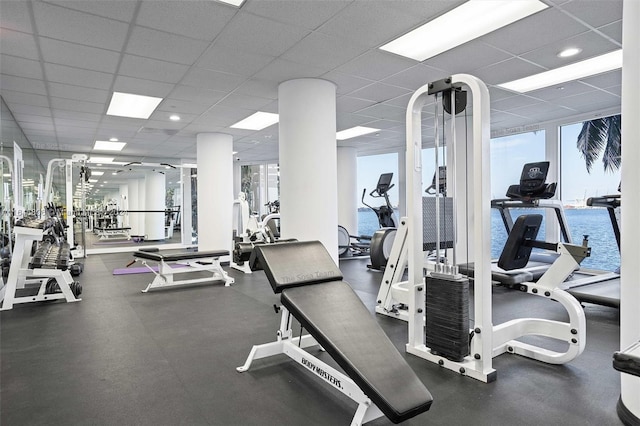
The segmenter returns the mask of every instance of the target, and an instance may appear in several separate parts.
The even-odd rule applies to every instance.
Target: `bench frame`
[[[352,426],[358,426],[384,416],[380,410],[370,399],[355,383],[351,378],[307,352],[304,348],[317,346],[318,342],[309,334],[294,337],[292,329],[292,315],[285,307],[280,307],[282,313],[276,341],[264,344],[253,346],[244,365],[236,368],[239,373],[248,371],[253,361],[281,354],[286,355],[290,358],[345,395],[358,404],[358,407],[351,423]]]
[[[131,227],[115,228],[102,228],[94,227],[94,229],[100,237],[99,240],[120,239],[125,238],[129,241],[131,238],[130,233]]]
[[[234,278],[230,277],[220,264],[219,257],[196,257],[175,262],[174,265],[185,265],[189,267],[172,267],[170,263],[160,256],[159,260],[135,257],[134,253],[135,261],[139,261],[155,275],[153,281],[141,292],[145,293],[155,289],[163,289],[185,285],[196,284],[208,282],[221,281],[225,281],[225,287],[234,283]],[[191,279],[179,280],[174,280],[174,274],[201,272],[199,271],[211,272],[212,276]],[[148,264],[149,261],[157,263],[158,267],[158,271]]]

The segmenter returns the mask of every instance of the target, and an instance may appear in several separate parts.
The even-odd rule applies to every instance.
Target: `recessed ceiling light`
[[[101,176],[105,173],[102,171],[97,171],[91,170],[91,175],[94,176]]]
[[[118,92],[114,92],[106,115],[120,116],[124,117],[144,119],[148,119],[158,105],[163,99],[161,98],[126,93]]]
[[[113,137],[109,139],[109,141],[114,142],[118,142],[118,138],[114,137]]]
[[[114,157],[93,157],[93,156],[89,158],[88,162],[91,163],[109,163],[113,162]]]
[[[181,117],[179,115],[173,114],[169,116],[169,119],[172,121],[180,121],[181,119]]]
[[[583,50],[582,49],[574,47],[573,47],[562,50],[556,55],[561,58],[565,58],[577,55],[579,53]]]
[[[108,151],[121,151],[126,144],[126,143],[122,142],[100,141],[97,140],[94,145],[93,149],[95,150]]]
[[[216,1],[227,4],[237,7],[239,7],[243,4],[245,0],[216,0]]]
[[[537,0],[470,0],[443,15],[380,47],[380,49],[419,61],[425,60],[517,21],[544,9],[549,6]]]
[[[380,129],[365,127],[361,126],[357,126],[352,128],[337,132],[336,137],[337,140],[344,140],[359,136],[376,132],[378,132]]]
[[[554,85],[610,71],[622,67],[622,50],[621,49],[600,56],[578,62],[520,79],[497,85],[500,87],[510,90],[522,93],[527,92]]]
[[[252,130],[261,130],[274,124],[279,121],[279,115],[274,113],[262,112],[259,111],[244,119],[234,124],[229,127],[234,128]]]
[[[112,176],[113,174],[114,176],[118,174],[118,173],[119,172],[116,171],[112,172]]]
[[[96,183],[99,181],[96,179],[89,179],[88,183],[89,182],[92,183]]]

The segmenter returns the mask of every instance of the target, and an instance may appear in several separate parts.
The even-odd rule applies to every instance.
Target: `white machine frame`
[[[28,266],[32,241],[41,241],[45,232],[41,229],[16,226],[14,230],[15,236],[15,244],[7,282],[0,291],[0,299],[2,304],[0,310],[11,310],[15,304],[29,303],[52,300],[64,299],[68,302],[76,302],[82,299],[75,297],[69,285],[74,282],[68,270],[50,269],[43,268],[29,269]],[[39,285],[38,293],[32,296],[16,297],[17,289],[24,289],[27,283]],[[55,278],[61,293],[46,293],[46,283],[51,278]]]
[[[102,228],[94,227],[93,229],[97,234],[100,237],[99,240],[104,240],[123,239],[130,240],[131,238],[130,233],[131,227],[115,228]]]
[[[466,146],[466,137],[456,141],[455,119],[450,120],[453,143],[449,151],[454,164],[466,164],[471,173],[470,194],[460,198],[467,201],[470,212],[469,229],[459,226],[464,219],[459,215],[455,218],[458,235],[468,234],[469,242],[467,249],[471,254],[475,266],[473,286],[474,308],[474,335],[471,341],[470,354],[459,363],[434,354],[426,345],[425,326],[425,286],[422,232],[422,171],[421,156],[422,140],[421,113],[433,84],[424,85],[413,94],[408,105],[406,119],[406,170],[407,200],[406,239],[408,269],[408,335],[407,352],[483,382],[495,381],[496,372],[492,364],[493,357],[505,352],[510,352],[553,364],[568,362],[583,351],[586,338],[586,321],[581,306],[571,295],[557,288],[562,272],[574,267],[569,265],[574,257],[567,253],[549,276],[554,278],[529,285],[528,292],[559,301],[569,313],[569,323],[533,318],[515,319],[496,326],[492,322],[492,308],[490,198],[490,112],[489,93],[485,84],[476,77],[464,74],[456,74],[444,83],[459,86],[464,85],[471,91],[473,116],[472,127],[472,145]],[[528,334],[542,335],[570,343],[567,352],[559,353],[514,340]],[[464,185],[456,186],[454,177],[451,187],[456,197],[462,195]],[[558,249],[562,255],[565,247],[559,244]],[[399,230],[396,240],[401,239]],[[465,158],[467,149],[470,158]],[[457,239],[454,244],[462,244]]]
[[[303,348],[318,346],[318,342],[309,334],[294,337],[292,329],[292,316],[286,308],[281,307],[281,319],[276,341],[264,344],[253,346],[244,364],[236,369],[240,373],[248,371],[253,361],[281,354],[286,355],[331,386],[345,395],[358,404],[358,407],[351,423],[352,426],[358,426],[384,416],[380,410],[360,388],[346,375],[307,352]]]
[[[183,265],[183,267],[172,267],[171,264],[163,259],[155,260],[140,258],[136,258],[135,261],[139,261],[154,274],[154,280],[141,292],[146,293],[151,290],[171,288],[184,285],[188,285],[218,281],[224,281],[226,288],[235,282],[234,278],[230,277],[220,264],[219,257],[209,257],[203,258],[199,258],[187,259],[175,262],[174,265]],[[173,275],[183,273],[202,272],[211,272],[212,276],[181,280],[175,280]],[[157,263],[158,267],[158,271],[148,264],[149,261]]]

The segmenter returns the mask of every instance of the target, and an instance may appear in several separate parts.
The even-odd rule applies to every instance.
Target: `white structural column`
[[[188,246],[192,244],[192,235],[193,231],[192,220],[192,189],[191,180],[192,168],[190,167],[183,166],[181,170],[182,193],[181,216],[181,240],[183,244]]]
[[[126,211],[130,210],[129,203],[129,191],[128,184],[120,184],[119,187],[120,205],[120,209]],[[121,216],[121,222],[122,220],[121,227],[130,227],[129,214],[124,214],[126,215]]]
[[[155,171],[151,171],[146,174],[145,185],[145,209],[152,212],[144,213],[146,233],[146,239],[151,241],[162,240],[165,238],[165,214],[158,211],[164,211],[166,204],[165,200],[166,194],[166,182],[165,175]]]
[[[281,232],[284,238],[295,238],[302,241],[309,240],[320,240],[337,263],[338,259],[337,156],[336,133],[336,85],[328,81],[310,78],[287,81],[279,85],[279,146],[280,174]]]
[[[640,287],[638,283],[637,269],[640,256],[640,249],[638,243],[640,239],[640,224],[637,218],[637,213],[640,209],[640,200],[638,196],[640,185],[640,122],[640,113],[640,55],[640,4],[637,0],[623,0],[623,39],[622,98],[622,138],[624,146],[622,150],[621,215],[621,275],[620,340],[622,350],[640,339]],[[618,408],[618,413],[623,420],[627,420],[628,424],[640,424],[640,378],[626,374],[621,374],[621,397]]]
[[[138,210],[146,210],[146,178],[138,178]],[[139,235],[145,238],[146,234],[146,216],[142,213],[136,213],[137,216]]]
[[[231,245],[232,237],[233,181],[233,139],[231,135],[219,133],[204,133],[197,135],[197,156],[198,166],[197,179],[198,247],[199,251],[228,249]]]
[[[359,194],[357,188],[357,150],[353,147],[337,147],[337,183],[338,205],[338,224],[346,228],[350,235],[358,235],[358,224],[357,203]]]
[[[129,193],[128,202],[128,210],[140,210],[140,206],[139,185],[139,179],[129,179],[128,182]],[[140,214],[136,213],[128,213],[129,226],[131,227],[130,234],[132,236],[141,236],[145,235],[140,231]]]

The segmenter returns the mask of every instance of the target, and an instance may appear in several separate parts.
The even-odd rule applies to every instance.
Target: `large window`
[[[620,265],[620,256],[610,218],[606,208],[586,206],[588,198],[618,193],[617,189],[620,181],[620,170],[605,171],[602,160],[602,152],[596,159],[588,172],[585,161],[577,147],[578,136],[583,126],[583,122],[569,125],[562,126],[560,131],[561,165],[561,198],[564,205],[568,224],[575,243],[580,243],[584,235],[588,235],[591,249],[591,256],[583,261],[582,266],[606,270],[614,270]]]
[[[375,189],[381,173],[393,173],[393,178],[392,182],[395,186],[388,193],[391,204],[394,208],[397,219],[399,214],[397,209],[399,197],[398,184],[399,180],[398,173],[398,153],[385,154],[359,157],[357,159],[357,177],[358,195],[360,198],[366,188],[366,194],[364,198],[365,203],[377,208],[385,203],[384,198],[373,198],[368,195]],[[367,207],[359,199],[358,206],[358,235],[372,235],[379,227],[377,216],[371,209]]]

